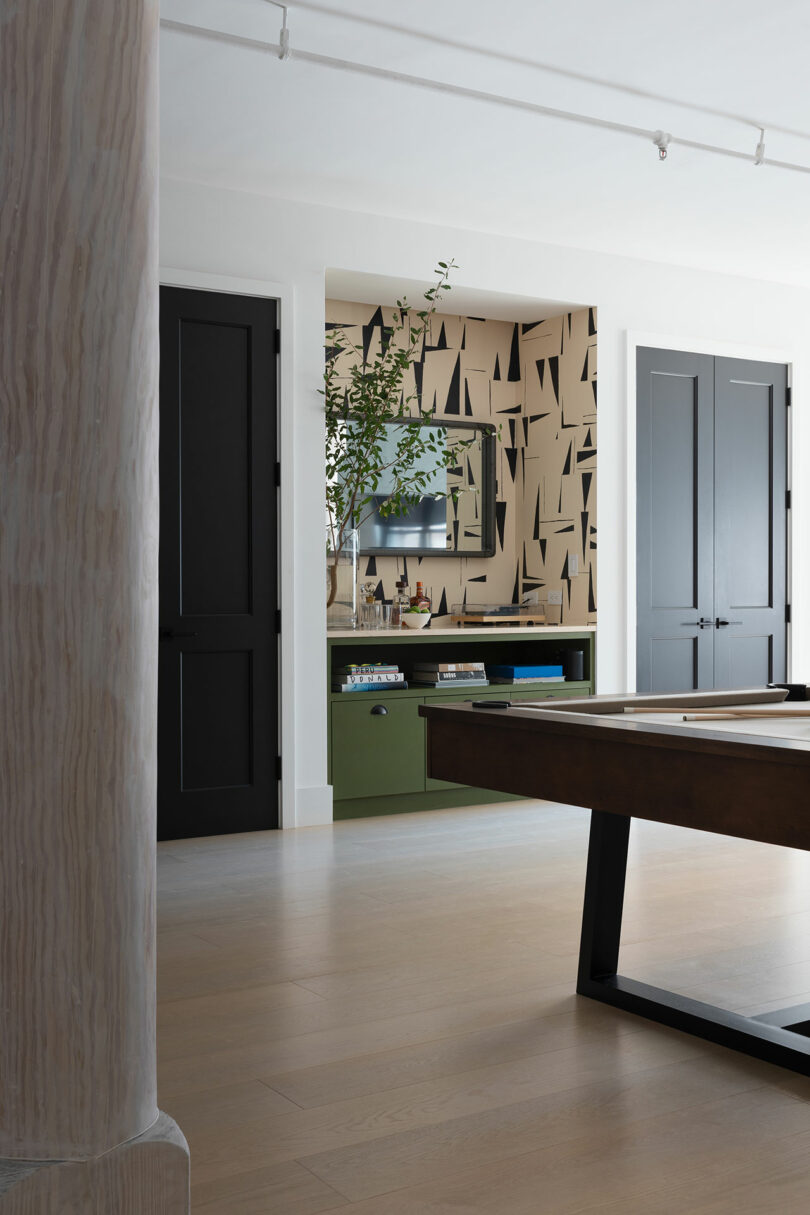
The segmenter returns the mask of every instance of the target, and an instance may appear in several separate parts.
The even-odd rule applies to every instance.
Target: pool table
[[[786,702],[782,689],[750,689],[721,692],[599,697],[566,701],[564,710],[545,701],[496,708],[495,701],[425,705],[428,769],[430,777],[592,809],[577,985],[577,992],[804,1074],[810,1074],[810,1003],[751,1018],[622,976],[618,967],[629,828],[634,817],[810,851],[810,701]]]

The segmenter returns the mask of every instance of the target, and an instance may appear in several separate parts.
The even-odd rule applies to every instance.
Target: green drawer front
[[[580,698],[590,694],[582,689],[572,690],[563,689],[551,691],[541,691],[536,689],[533,691],[524,691],[516,692],[510,690],[508,697],[510,701],[553,699]]]
[[[397,698],[395,693],[388,696],[358,693],[358,701],[331,703],[333,797],[338,799],[425,792],[425,737],[424,720],[417,716],[421,698]],[[378,704],[388,710],[384,715],[371,713]]]

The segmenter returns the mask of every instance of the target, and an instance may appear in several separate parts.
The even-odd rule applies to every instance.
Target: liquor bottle
[[[410,598],[410,606],[431,611],[431,601],[425,593],[423,583],[418,581],[416,587],[416,594]]]
[[[408,586],[403,576],[396,584],[396,591],[392,599],[392,627],[401,627],[402,623],[402,613],[407,610],[410,605],[410,598],[408,594]]]

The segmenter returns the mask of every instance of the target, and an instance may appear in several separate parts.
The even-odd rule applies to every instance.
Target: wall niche
[[[548,591],[562,591],[561,624],[578,625],[596,622],[596,439],[597,309],[583,308],[534,323],[526,323],[443,314],[434,315],[418,359],[406,384],[406,393],[416,391],[438,420],[477,420],[502,426],[496,465],[496,553],[492,558],[360,556],[359,581],[375,581],[377,598],[389,600],[402,573],[412,589],[420,579],[431,592],[438,626],[455,602],[519,603],[524,593],[536,589],[540,603],[547,603]],[[372,354],[379,349],[383,327],[391,324],[394,308],[330,299],[326,300],[326,343],[336,327],[344,328],[354,344]],[[577,556],[579,574],[570,577],[570,557]]]

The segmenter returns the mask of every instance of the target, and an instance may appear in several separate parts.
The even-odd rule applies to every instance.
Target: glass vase
[[[357,578],[358,556],[358,534],[356,530],[346,530],[341,537],[335,536],[331,529],[327,526],[326,539],[326,573],[327,629],[354,629],[357,625]]]

